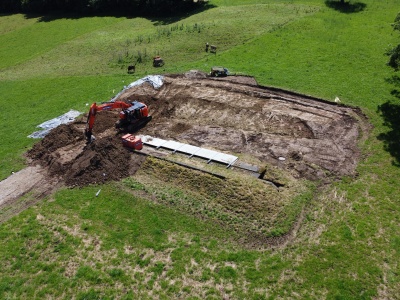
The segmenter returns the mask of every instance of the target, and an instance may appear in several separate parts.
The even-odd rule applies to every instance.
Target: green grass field
[[[173,20],[116,17],[82,17],[26,18],[22,15],[0,16],[0,142],[0,180],[24,166],[23,154],[35,141],[25,137],[36,130],[35,125],[73,109],[86,111],[86,103],[107,100],[128,83],[148,74],[182,72],[192,69],[209,70],[212,65],[223,65],[232,72],[255,76],[260,84],[278,87],[332,100],[337,96],[346,104],[360,107],[374,127],[362,147],[362,158],[356,178],[345,178],[328,186],[320,187],[313,198],[307,200],[303,220],[295,238],[289,244],[276,248],[257,250],[235,242],[237,232],[226,227],[220,227],[159,201],[151,201],[141,196],[144,188],[150,193],[157,188],[146,184],[146,175],[116,183],[79,189],[63,189],[15,217],[0,225],[0,299],[172,299],[333,299],[398,299],[400,294],[400,209],[400,177],[396,114],[400,109],[400,100],[391,92],[397,88],[390,80],[395,74],[387,65],[386,50],[400,43],[400,37],[390,26],[399,11],[398,0],[379,1],[371,0],[351,1],[348,9],[362,9],[355,12],[341,11],[321,0],[210,0],[210,9]],[[196,195],[188,188],[174,189],[166,185],[156,197],[166,201],[178,201]],[[155,70],[151,65],[151,56],[162,55],[166,62],[164,68]],[[126,75],[126,65],[139,59],[135,75]],[[204,51],[205,42],[218,45],[216,55]]]

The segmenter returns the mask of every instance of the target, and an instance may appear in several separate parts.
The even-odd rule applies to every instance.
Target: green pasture
[[[167,185],[157,189],[157,181],[147,184],[146,174],[117,183],[74,189],[62,189],[28,210],[0,225],[0,299],[41,299],[46,298],[75,299],[221,299],[225,297],[236,299],[398,299],[400,294],[400,226],[399,126],[400,100],[396,95],[396,75],[387,65],[386,51],[400,42],[399,34],[390,25],[399,11],[398,1],[352,0],[345,7],[323,0],[211,0],[206,10],[170,19],[104,17],[0,15],[0,180],[24,167],[23,153],[36,142],[28,137],[40,123],[73,109],[85,112],[89,103],[109,99],[130,82],[149,74],[182,72],[192,69],[207,71],[214,65],[223,65],[233,73],[253,75],[260,84],[283,88],[330,100],[339,97],[344,104],[360,107],[372,124],[370,135],[360,144],[362,158],[354,178],[347,177],[317,190],[312,198],[305,192],[299,200],[306,203],[298,233],[288,244],[273,248],[250,248],[238,242],[238,231],[233,227],[219,226],[187,213],[191,208],[180,210],[166,203],[203,195],[183,180],[180,189]],[[153,69],[150,58],[159,54],[167,61],[162,69]],[[205,53],[205,42],[217,45],[217,54]],[[126,74],[127,64],[137,62],[135,75]],[[226,194],[222,193],[215,198],[224,206]],[[249,228],[249,220],[243,217],[241,229]],[[284,218],[277,223],[287,230]],[[232,215],[226,218],[234,226]]]

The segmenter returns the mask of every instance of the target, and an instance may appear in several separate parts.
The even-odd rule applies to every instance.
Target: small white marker
[[[100,194],[101,190],[102,189],[99,189],[96,194],[96,197]]]

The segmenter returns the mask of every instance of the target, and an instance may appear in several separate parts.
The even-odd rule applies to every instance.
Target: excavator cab
[[[144,104],[140,102],[134,101],[130,107],[123,109],[120,113],[120,118],[118,122],[117,120],[116,127],[117,129],[126,128],[128,132],[134,131],[135,129],[140,127],[143,123],[147,123],[151,117],[148,116],[148,107]]]

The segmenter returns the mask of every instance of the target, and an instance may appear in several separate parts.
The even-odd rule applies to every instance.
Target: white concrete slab
[[[214,161],[229,165],[228,167],[234,164],[238,158],[235,156],[212,150],[191,145],[170,140],[165,140],[149,136],[141,136],[142,140],[144,144],[158,148],[163,148],[171,150],[177,152],[188,154],[188,155],[203,158],[208,160],[208,162]]]
[[[186,154],[194,155],[201,149],[198,147],[187,144],[183,144],[183,145],[179,150],[179,152],[188,153]]]
[[[149,136],[141,136],[143,143],[151,146],[158,147],[162,146],[166,141],[162,139],[156,138]]]
[[[184,146],[184,144],[174,141],[169,140],[167,141],[165,142],[167,143],[162,144],[162,147],[165,148],[176,151],[180,149],[180,148]]]

